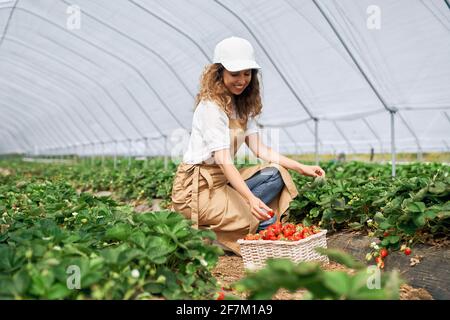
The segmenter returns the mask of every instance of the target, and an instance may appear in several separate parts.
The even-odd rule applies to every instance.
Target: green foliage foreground
[[[120,206],[109,198],[97,198],[88,193],[77,194],[67,182],[27,182],[22,180],[16,183],[0,186],[0,211],[2,215],[2,232],[0,236],[0,298],[31,299],[35,298],[54,299],[132,299],[149,298],[161,296],[168,299],[201,299],[210,298],[218,288],[217,282],[211,275],[212,268],[216,265],[221,249],[204,243],[204,238],[214,239],[215,235],[210,231],[200,231],[190,228],[190,222],[177,213],[166,211],[135,214],[129,206]],[[78,270],[81,279],[76,280]]]
[[[130,166],[122,164],[115,168],[108,162],[103,166],[99,163],[80,163],[72,165],[25,163],[18,161],[0,161],[0,235],[0,299],[149,299],[162,297],[168,299],[214,299],[220,287],[210,272],[217,264],[221,250],[204,242],[205,238],[212,240],[216,237],[210,232],[191,229],[190,223],[177,213],[166,211],[137,214],[124,202],[129,200],[161,198],[168,202],[176,166],[171,162],[165,171],[161,161],[131,162]],[[327,173],[327,179],[315,181],[292,172],[293,177],[300,194],[291,204],[289,220],[293,222],[318,223],[329,229],[351,228],[365,231],[380,238],[381,246],[395,250],[404,242],[425,241],[426,237],[439,238],[448,237],[450,180],[448,167],[440,164],[399,166],[396,179],[390,178],[390,166],[357,163],[339,164],[329,162],[322,164]],[[323,271],[317,263],[296,264],[281,260],[270,261],[267,267],[236,284],[236,289],[249,293],[249,299],[270,298],[280,288],[309,290],[304,298],[321,299],[397,299],[400,280],[395,273],[382,273],[377,291],[367,285],[371,274],[342,255],[327,251],[326,255],[357,271],[354,275],[338,271]],[[96,197],[87,191],[113,191],[119,200],[115,201],[108,197]],[[81,279],[75,279],[78,270]]]

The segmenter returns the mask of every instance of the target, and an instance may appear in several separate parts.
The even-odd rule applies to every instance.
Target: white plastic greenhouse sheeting
[[[336,153],[369,152],[372,146],[376,152],[391,152],[391,112],[394,112],[395,147],[397,151],[450,151],[450,6],[447,0],[301,0],[266,1],[258,0],[78,0],[73,2],[64,0],[0,0],[0,153],[59,154],[69,153],[90,154],[180,154],[186,146],[185,139],[192,122],[193,104],[202,70],[210,61],[215,44],[223,38],[234,35],[246,38],[254,45],[258,62],[262,66],[263,96],[263,112],[259,120],[262,135],[283,153],[304,152]],[[78,18],[74,3],[81,10]],[[317,146],[314,140],[317,123]]]

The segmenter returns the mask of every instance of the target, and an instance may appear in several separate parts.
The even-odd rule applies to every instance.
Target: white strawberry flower
[[[203,258],[201,258],[200,261],[201,265],[205,267],[209,266],[208,265],[208,262]]]
[[[140,274],[139,270],[135,269],[133,269],[131,273],[131,275],[132,277],[137,279],[138,277],[139,279]]]

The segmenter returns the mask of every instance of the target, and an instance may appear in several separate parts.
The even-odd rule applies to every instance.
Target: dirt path
[[[219,257],[218,264],[212,273],[225,289],[227,293],[231,293],[231,294],[245,299],[245,294],[239,293],[229,288],[231,284],[243,278],[245,274],[242,258],[238,256],[232,255],[230,256],[227,255]],[[426,290],[421,288],[419,290],[408,285],[402,285],[400,289],[400,300],[428,300],[432,299],[431,295]],[[295,293],[291,293],[287,290],[281,288],[273,298],[273,300],[301,300],[305,290],[299,290]],[[335,262],[330,262],[330,264],[324,266],[324,270],[340,270],[349,272],[353,271]]]

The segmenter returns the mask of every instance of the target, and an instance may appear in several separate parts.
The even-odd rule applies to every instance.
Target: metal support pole
[[[319,165],[319,141],[318,124],[319,120],[316,118],[314,118],[314,126],[315,144],[315,161],[316,165]]]
[[[90,144],[88,145],[92,145],[91,150],[91,166],[94,166],[95,154],[94,149],[95,143],[93,142]]]
[[[145,163],[145,167],[147,170],[148,166],[148,146],[149,148],[148,143],[148,137],[144,137],[144,149],[145,147],[144,151]]]
[[[81,162],[83,165],[87,165],[86,150],[86,144],[81,143],[80,146],[80,152]]]
[[[86,162],[87,164],[91,163],[92,165],[92,153],[90,145],[91,145],[90,143],[86,143],[86,149],[85,147],[86,153]]]
[[[396,175],[396,153],[395,134],[395,112],[391,111],[390,113],[391,117],[391,150],[392,170],[392,177],[395,177]]]
[[[117,146],[118,148],[118,143],[117,141],[113,141],[114,145],[114,168],[116,171],[117,167],[117,156],[118,150]]]
[[[77,143],[76,145],[76,149],[78,162],[80,164],[84,163],[83,162],[83,156],[82,158],[83,152],[83,148],[81,143]]]
[[[131,154],[132,140],[130,139],[128,140],[129,142],[128,146],[129,144],[128,163],[128,169],[130,169],[131,165]]]
[[[73,147],[73,157],[74,163],[78,163],[79,161],[78,145],[79,144],[74,144]]]
[[[450,150],[450,148],[448,144],[445,140],[442,140],[443,143],[446,147],[446,151],[449,152]]]
[[[76,165],[79,161],[78,146],[76,143],[73,146],[73,154],[74,152],[73,157],[74,162]]]
[[[103,142],[101,142],[101,150],[102,148],[101,153],[102,151],[101,160],[101,164],[102,168],[104,166],[105,158],[105,143]]]
[[[166,135],[164,135],[164,169],[167,169],[168,165],[168,152],[167,139],[168,139]]]

